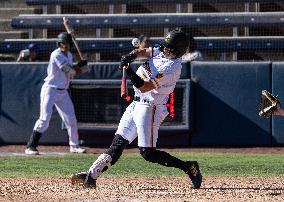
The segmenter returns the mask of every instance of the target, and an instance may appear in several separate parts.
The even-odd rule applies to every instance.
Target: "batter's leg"
[[[77,120],[75,114],[74,107],[70,97],[67,91],[65,90],[61,92],[60,93],[60,97],[57,101],[56,99],[55,105],[59,114],[63,121],[67,129],[67,130],[69,137],[69,145],[74,147],[78,147],[79,145],[79,138],[78,131]]]
[[[86,187],[91,187],[95,188],[96,186],[96,182],[97,178],[111,166],[115,164],[117,162],[126,146],[129,144],[128,140],[124,139],[121,135],[115,135],[115,136],[110,147],[102,154],[101,154],[89,169],[89,171],[85,172],[78,173],[71,176],[71,184],[82,184]]]
[[[29,155],[38,155],[39,153],[37,149],[39,143],[40,137],[41,139],[42,134],[36,131],[33,131],[27,144],[27,149],[26,147],[25,153]]]
[[[47,130],[52,113],[54,102],[56,97],[56,93],[54,89],[51,88],[44,85],[43,84],[41,91],[40,115],[39,119],[36,122],[33,131],[27,144],[27,148],[25,151],[26,154],[34,155],[39,154],[38,150],[37,149],[38,144],[43,132]]]
[[[157,163],[161,165],[169,167],[174,167],[183,170],[190,178],[193,184],[194,188],[200,188],[202,180],[202,176],[200,172],[198,163],[194,161],[183,161],[175,157],[164,151],[156,150],[156,144],[158,137],[158,130],[161,123],[165,117],[166,113],[164,113],[164,106],[154,106],[149,104],[141,103],[135,108],[136,114],[140,114],[134,118],[135,123],[137,127],[138,137],[138,144],[140,151],[140,153],[145,160],[153,163]]]
[[[41,93],[40,115],[40,116],[36,123],[35,122],[34,131],[41,133],[42,133],[47,130],[52,115],[53,109],[53,107],[57,94],[55,89],[44,85],[42,88]]]
[[[170,167],[174,167],[182,170],[188,175],[192,182],[194,188],[200,188],[202,181],[202,176],[199,169],[199,165],[198,162],[194,161],[184,161],[177,158],[164,151],[157,150],[156,148],[151,148],[139,147],[140,153],[145,160],[153,163],[157,163],[163,166]]]
[[[122,154],[123,151],[127,145],[137,137],[136,128],[135,124],[133,120],[133,111],[135,104],[133,103],[128,106],[121,119],[115,136],[110,147],[104,153],[100,155],[87,172],[83,172],[75,174],[71,176],[71,184],[82,184],[86,187],[96,187],[96,179],[105,171],[112,165],[116,163]]]
[[[115,135],[115,136],[110,147],[101,155],[98,158],[93,164],[90,168],[88,172],[91,178],[93,179],[97,179],[101,173],[105,172],[108,168],[116,163],[122,154],[122,153],[125,148],[129,143],[128,140],[124,139],[121,135]],[[101,159],[105,159],[105,162],[102,162]]]

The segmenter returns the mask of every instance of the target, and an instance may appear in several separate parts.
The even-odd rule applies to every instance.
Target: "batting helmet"
[[[161,42],[160,45],[163,47],[169,48],[173,54],[177,57],[181,57],[187,51],[189,44],[189,39],[187,35],[184,32],[175,30],[170,32],[169,33]]]
[[[59,48],[60,44],[61,43],[66,44],[70,44],[70,48],[72,45],[72,36],[66,32],[63,32],[59,34],[57,38],[57,45]]]

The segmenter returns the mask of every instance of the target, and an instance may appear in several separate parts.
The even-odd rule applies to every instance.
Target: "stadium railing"
[[[77,41],[82,51],[95,52],[108,52],[116,50],[125,51],[123,50],[128,51],[133,50],[133,46],[131,42],[133,38],[77,38]],[[5,41],[1,42],[0,43],[0,52],[7,53],[14,53],[26,48],[29,44],[34,43],[38,44],[37,45],[37,51],[42,52],[48,51],[49,52],[55,49],[56,47],[56,43],[57,39],[55,38],[51,38],[53,39],[6,39]],[[156,37],[152,38],[152,43],[155,44],[159,43],[160,38],[154,38]]]
[[[209,0],[26,0],[27,5],[60,5],[81,4],[99,4],[103,3],[116,4],[130,4],[149,3],[199,3],[233,3],[236,1],[230,0],[214,0],[214,2],[213,2]],[[239,3],[269,3],[272,1],[270,0],[238,0]],[[281,0],[274,0],[274,2],[284,2]]]
[[[223,52],[236,51],[277,51],[284,50],[284,37],[280,36],[250,36],[246,37],[193,37],[196,44],[196,49],[202,52],[205,51]],[[131,42],[132,38],[78,38],[77,40],[82,51],[95,52],[108,52],[116,50],[121,51],[129,51],[133,49]],[[56,39],[54,38],[52,39],[7,39],[0,43],[0,52],[5,53],[16,53],[21,50],[27,47],[31,43],[36,43],[39,51],[47,51],[49,52],[56,48]],[[158,44],[161,38],[152,38],[152,45]]]
[[[280,25],[284,24],[284,19],[283,12],[240,12],[236,13],[185,13],[151,14],[87,14],[83,15],[77,14],[69,14],[68,16],[71,24],[76,28],[92,27],[97,28],[121,28],[146,26],[149,27],[153,26],[158,27],[187,27],[210,26],[240,26]],[[12,18],[11,26],[15,28],[45,29],[56,29],[63,28],[63,19],[64,14],[60,15],[21,15]]]

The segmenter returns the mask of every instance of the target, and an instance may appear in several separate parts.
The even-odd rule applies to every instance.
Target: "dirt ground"
[[[204,181],[201,189],[192,189],[188,179],[184,177],[134,178],[136,177],[126,178],[110,178],[100,177],[97,183],[98,185],[97,189],[87,189],[80,186],[75,186],[70,184],[68,179],[13,179],[5,178],[0,179],[1,186],[0,189],[0,201],[40,201],[44,202],[59,201],[71,202],[113,201],[137,202],[144,201],[233,201],[257,201],[261,202],[266,201],[284,201],[284,177],[266,178],[261,178],[221,177],[204,177]]]
[[[151,177],[147,178],[129,177],[125,178],[105,177],[99,178],[97,182],[97,189],[87,189],[77,185],[71,185],[68,178],[53,179],[21,178],[0,178],[0,201],[43,201],[47,202],[56,201],[72,202],[115,201],[137,202],[152,201],[233,201],[284,201],[284,177],[264,177],[260,178],[252,177],[212,177],[204,176],[203,183],[201,189],[195,189],[191,188],[191,183],[187,177]],[[232,148],[234,149],[220,148],[211,149],[205,148],[196,148],[192,149],[163,149],[171,151],[181,151],[198,152],[202,151],[215,152],[235,152],[258,153],[284,153],[284,148]],[[0,149],[0,157],[10,152],[17,153],[22,153],[25,147],[23,146],[2,146]],[[40,152],[68,152],[68,147],[53,147],[39,146]],[[105,149],[89,148],[87,153],[101,153]],[[138,149],[129,149],[125,152],[138,152]]]

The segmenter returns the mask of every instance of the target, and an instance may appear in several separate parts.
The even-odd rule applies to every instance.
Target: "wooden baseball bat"
[[[122,72],[121,87],[121,96],[124,100],[128,95],[128,90],[127,86],[126,75],[125,68],[127,68],[127,66],[124,66]]]
[[[63,19],[63,23],[68,34],[70,34],[72,38],[72,40],[78,53],[81,60],[84,60],[84,58],[82,54],[79,46],[76,40],[76,39],[73,28],[72,27],[69,22],[69,21],[68,17],[64,16]]]

